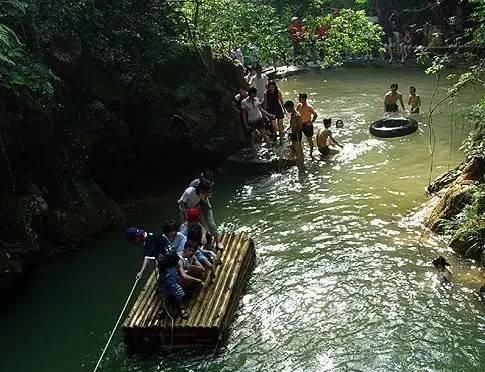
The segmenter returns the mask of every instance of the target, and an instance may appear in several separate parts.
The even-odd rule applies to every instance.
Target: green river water
[[[420,240],[422,229],[411,214],[427,199],[424,190],[430,177],[429,126],[423,125],[416,134],[400,139],[384,140],[373,138],[368,132],[368,123],[381,116],[382,98],[390,82],[397,81],[406,97],[409,85],[416,85],[427,113],[436,80],[416,70],[396,68],[340,69],[321,74],[304,75],[279,83],[285,98],[294,98],[300,90],[308,92],[311,102],[320,114],[317,127],[323,117],[341,118],[345,124],[344,129],[334,129],[335,137],[345,145],[341,153],[324,161],[307,161],[308,171],[300,175],[295,169],[262,176],[247,175],[227,167],[217,181],[214,201],[215,217],[226,230],[250,229],[256,244],[257,265],[238,309],[227,341],[216,354],[187,353],[164,356],[127,356],[124,351],[121,330],[115,337],[100,371],[485,371],[485,308],[475,295],[483,280],[475,264],[458,258],[446,248],[445,242],[427,234]],[[125,243],[121,226],[75,253],[62,256],[30,277],[24,289],[0,310],[0,372],[61,372],[92,371],[141,262],[141,250]],[[193,175],[172,178],[160,175],[160,184],[169,185],[147,191],[129,216],[129,224],[142,225],[151,230],[159,228],[160,222],[175,215],[175,201]],[[464,158],[459,148],[464,132],[459,114],[465,103],[444,106],[434,117],[433,124],[436,141],[432,178],[458,164]],[[437,282],[430,260],[442,253],[452,264],[454,285],[445,289]],[[438,89],[437,96],[444,95],[446,84]]]

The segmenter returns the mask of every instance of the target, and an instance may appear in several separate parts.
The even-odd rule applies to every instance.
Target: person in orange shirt
[[[296,110],[300,113],[303,124],[303,128],[302,131],[306,138],[309,144],[310,148],[310,156],[313,157],[313,150],[314,146],[313,141],[314,129],[313,124],[317,118],[318,115],[312,106],[308,105],[307,100],[307,93],[299,93],[299,103]]]

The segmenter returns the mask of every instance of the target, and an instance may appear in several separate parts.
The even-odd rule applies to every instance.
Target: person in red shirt
[[[305,40],[304,32],[305,32],[303,23],[299,19],[298,17],[293,17],[289,26],[288,27],[288,33],[289,37],[293,44],[294,58],[298,58],[301,52],[301,48],[300,43]]]
[[[330,26],[326,25],[318,25],[315,29],[315,34],[318,40],[321,40],[325,38],[327,34],[330,29]]]

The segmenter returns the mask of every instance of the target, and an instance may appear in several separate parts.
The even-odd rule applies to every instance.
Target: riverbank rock
[[[289,168],[296,165],[296,160],[290,156],[288,148],[284,145],[279,146],[274,148],[260,147],[255,151],[248,149],[243,149],[227,158],[225,164],[232,169],[237,168],[239,172],[252,173],[252,174],[259,173],[278,172]]]
[[[448,245],[456,252],[465,257],[481,260],[482,264],[485,263],[485,253],[482,240],[485,234],[483,222],[478,215],[476,223],[472,220],[465,222],[459,222],[458,226],[454,227],[455,230],[449,231],[454,228],[447,222],[451,221],[461,213],[465,208],[476,202],[476,192],[480,186],[484,184],[485,166],[485,158],[482,156],[472,156],[459,166],[439,177],[429,186],[427,190],[434,198],[429,202],[433,204],[431,210],[424,222],[425,226],[434,231],[440,233],[444,233],[444,224],[451,226],[446,232],[452,234]]]
[[[53,66],[63,83],[58,89],[57,104],[49,109],[35,105],[9,91],[1,90],[0,119],[0,262],[0,292],[7,290],[40,262],[58,253],[74,249],[124,220],[124,215],[115,200],[119,196],[133,191],[166,172],[199,172],[203,168],[219,163],[247,143],[237,112],[232,106],[233,95],[244,82],[243,76],[230,61],[223,59],[213,60],[209,71],[197,51],[183,45],[177,45],[168,57],[153,68],[153,75],[142,80],[127,81],[116,69],[110,69],[88,53],[89,49],[80,50],[78,44],[66,43],[62,48],[53,48]]]
[[[444,191],[438,202],[425,221],[425,226],[434,231],[439,232],[441,228],[440,223],[444,220],[448,220],[460,213],[465,206],[471,202],[474,188],[474,185],[453,184]]]

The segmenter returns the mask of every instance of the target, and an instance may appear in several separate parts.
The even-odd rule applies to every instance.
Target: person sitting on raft
[[[206,231],[200,222],[200,211],[196,208],[187,210],[187,217],[186,221],[182,224],[180,228],[180,232],[186,236],[188,241],[195,242],[199,248],[196,253],[196,257],[203,266],[209,269],[212,269],[212,264],[208,257],[214,262],[217,260],[217,255],[213,251],[206,249],[207,243],[207,233]]]
[[[331,125],[331,119],[329,118],[323,120],[324,130],[319,130],[317,134],[316,141],[318,149],[321,155],[325,156],[330,154],[330,146],[338,146],[342,148],[344,147],[336,141],[332,134],[331,130],[329,129]]]
[[[197,188],[199,184],[203,181],[207,182],[211,186],[210,191],[205,197],[201,197],[198,208],[201,214],[201,222],[204,227],[207,231],[214,238],[215,248],[222,251],[224,247],[220,241],[220,234],[218,226],[214,219],[213,213],[212,206],[210,202],[214,188],[214,175],[210,170],[206,170],[196,179],[191,182],[189,186],[192,187]]]
[[[434,266],[438,271],[438,275],[439,279],[442,283],[451,283],[452,279],[452,275],[451,271],[446,267],[451,265],[448,263],[444,257],[440,256],[433,260],[432,262]]]
[[[291,142],[290,148],[293,156],[295,157],[297,166],[299,170],[303,170],[304,166],[304,156],[301,143],[302,139],[302,129],[303,125],[302,121],[301,116],[295,109],[294,103],[291,101],[286,101],[284,105],[285,109],[290,113],[290,124],[287,130],[290,130],[289,134],[289,138]]]
[[[180,260],[178,263],[178,277],[179,283],[184,291],[190,290],[191,288],[190,284],[194,283],[198,284],[202,287],[205,287],[205,282],[201,279],[199,277],[204,270],[203,266],[200,263],[197,259],[195,255],[197,250],[197,246],[194,242],[187,240],[184,247],[183,251],[179,254]]]
[[[169,222],[165,222],[162,226],[163,236],[167,238],[170,243],[177,253],[180,254],[183,252],[185,245],[187,239],[185,235],[179,232],[179,226],[175,222],[171,221]]]
[[[398,90],[398,83],[394,83],[390,85],[390,91],[385,95],[384,100],[384,112],[387,113],[397,113],[399,110],[397,103],[399,101],[403,111],[405,111],[402,95]]]
[[[411,106],[410,111],[411,114],[418,114],[420,110],[421,102],[420,96],[416,94],[416,88],[412,85],[409,90],[410,91],[410,95],[408,101],[408,105]]]
[[[299,102],[297,106],[296,110],[300,113],[303,125],[302,131],[306,138],[310,148],[310,156],[314,155],[313,154],[314,143],[313,145],[314,126],[313,125],[316,120],[318,115],[311,105],[307,104],[307,97],[308,97],[306,93],[299,93]]]
[[[189,186],[184,192],[178,201],[180,212],[180,216],[182,222],[186,220],[186,210],[198,207],[201,199],[206,198],[210,195],[211,191],[211,184],[206,180],[201,180],[196,187]]]

